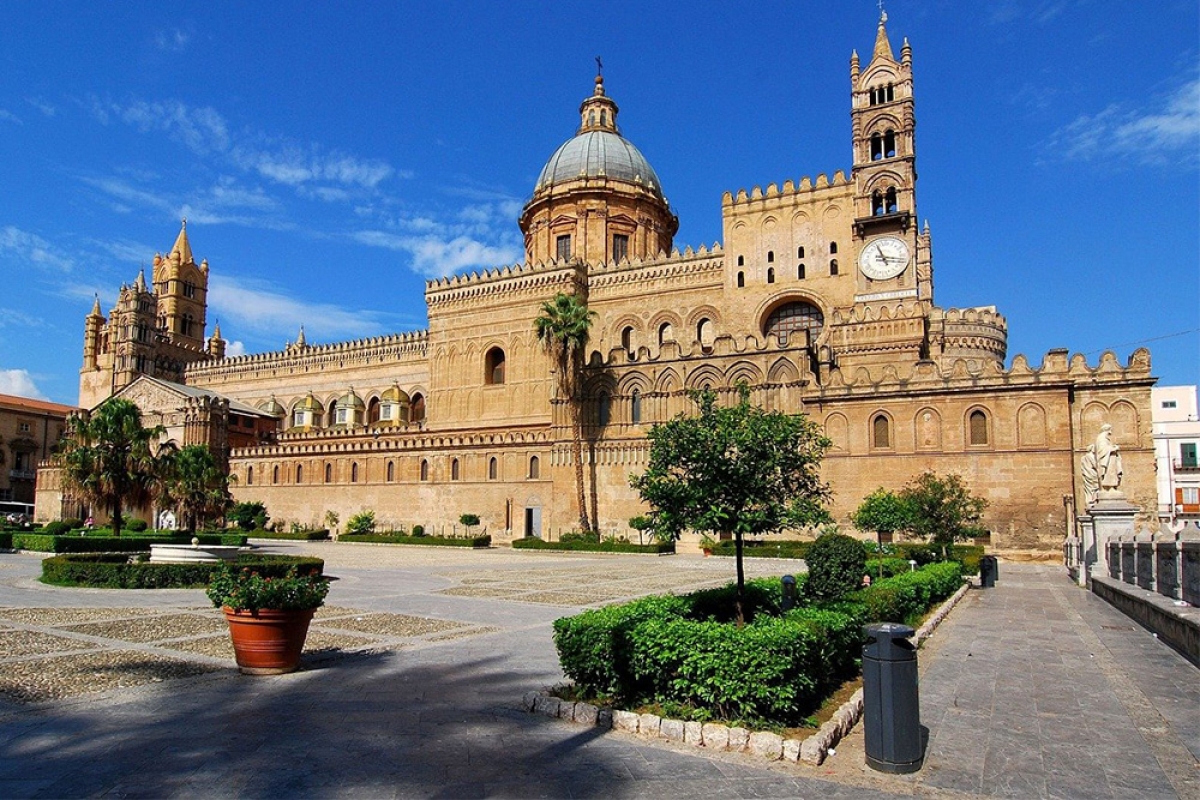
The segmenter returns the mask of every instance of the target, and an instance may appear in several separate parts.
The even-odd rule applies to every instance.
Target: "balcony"
[[[10,471],[10,480],[22,480],[33,481],[36,477],[36,470],[28,470],[14,469]]]
[[[1174,459],[1172,462],[1172,467],[1175,472],[1200,472],[1200,462],[1190,460]]]

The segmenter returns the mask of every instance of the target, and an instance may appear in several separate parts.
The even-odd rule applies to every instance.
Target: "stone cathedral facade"
[[[79,404],[90,408],[114,393],[137,401],[158,419],[207,413],[209,430],[192,429],[191,439],[217,444],[237,478],[236,497],[265,501],[273,518],[318,523],[330,509],[342,517],[371,508],[384,524],[449,526],[463,513],[477,513],[496,539],[557,533],[576,523],[569,415],[532,325],[541,304],[558,292],[578,293],[596,313],[586,367],[584,464],[603,530],[626,534],[628,518],[644,511],[627,480],[646,465],[648,427],[692,408],[688,390],[707,386],[730,397],[744,381],[755,404],[814,417],[834,443],[821,470],[834,489],[833,512],[841,522],[875,487],[897,488],[925,469],[958,473],[991,504],[985,520],[997,549],[1056,551],[1083,500],[1077,462],[1104,422],[1112,423],[1124,455],[1127,495],[1145,508],[1154,508],[1150,353],[1138,349],[1124,365],[1108,352],[1094,365],[1058,349],[1033,363],[1018,354],[1007,367],[1007,324],[995,307],[945,308],[935,302],[932,236],[917,214],[916,125],[912,49],[906,40],[896,57],[883,18],[866,64],[854,53],[849,64],[852,168],[728,193],[721,199],[724,244],[677,249],[673,240],[678,224],[653,167],[617,126],[619,110],[600,77],[580,108],[577,133],[550,156],[518,221],[526,242],[524,262],[427,283],[428,329],[335,344],[308,344],[302,335],[282,351],[226,358],[219,329],[205,339],[208,263],[195,264],[186,228],[168,255],[155,257],[151,286],[140,275],[106,318],[97,306],[87,319]]]

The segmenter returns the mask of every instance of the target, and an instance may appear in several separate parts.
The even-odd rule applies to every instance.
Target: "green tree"
[[[572,455],[575,468],[576,498],[581,531],[593,531],[598,529],[596,503],[593,491],[592,520],[588,517],[585,494],[585,482],[582,452],[583,433],[582,418],[582,381],[585,353],[595,312],[588,308],[586,302],[577,295],[559,292],[553,299],[542,304],[539,315],[533,323],[538,338],[555,363],[559,397],[567,406],[572,428]]]
[[[928,470],[911,481],[901,490],[900,497],[908,506],[910,517],[906,530],[940,547],[943,559],[948,559],[950,546],[957,540],[963,540],[985,532],[979,524],[988,505],[985,499],[972,495],[960,476],[956,474],[940,476]]]
[[[197,530],[210,520],[224,513],[233,503],[229,488],[231,477],[216,461],[208,447],[203,444],[186,445],[171,456],[168,482],[170,495],[179,506],[183,521],[183,529],[193,531]]]
[[[260,501],[245,501],[235,503],[227,515],[228,519],[235,523],[242,530],[248,531],[260,528],[265,528],[267,522],[270,518],[268,514],[264,503]]]
[[[851,513],[850,518],[856,529],[866,532],[875,532],[880,549],[879,577],[883,578],[882,551],[883,536],[908,529],[911,522],[911,510],[909,504],[897,494],[880,487],[866,497],[855,511]]]
[[[158,439],[166,432],[162,426],[144,427],[138,407],[128,400],[113,398],[106,401],[89,414],[75,415],[68,420],[66,435],[60,449],[64,480],[68,487],[80,493],[91,505],[111,510],[111,527],[115,536],[120,536],[123,509],[148,502],[162,486],[156,480],[166,466]]]
[[[817,524],[830,519],[824,505],[830,490],[818,477],[819,462],[831,443],[804,414],[793,415],[765,411],[750,404],[748,388],[739,385],[739,401],[731,407],[717,406],[715,394],[708,390],[691,394],[700,412],[695,416],[680,416],[664,424],[655,425],[648,434],[651,445],[648,468],[643,474],[631,477],[631,484],[650,506],[655,532],[675,540],[687,528],[705,534],[732,535],[735,541],[737,579],[736,613],[739,624],[745,622],[743,548],[744,536],[773,533],[788,528]]]
[[[478,515],[471,513],[465,513],[460,516],[459,521],[466,529],[466,535],[471,537],[471,529],[480,524],[480,518]]]
[[[365,535],[374,534],[376,527],[376,519],[373,510],[366,510],[351,516],[348,520],[345,533],[352,535]]]

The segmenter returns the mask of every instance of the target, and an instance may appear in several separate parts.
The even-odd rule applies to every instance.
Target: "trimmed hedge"
[[[623,553],[643,553],[660,554],[675,553],[675,542],[640,545],[624,542],[595,542],[574,540],[570,541],[551,542],[533,537],[513,540],[511,544],[514,549],[548,550]]]
[[[813,541],[782,540],[776,541],[756,541],[744,541],[743,552],[744,557],[790,558],[799,559],[805,558],[808,550],[814,543]],[[716,556],[736,556],[736,543],[732,540],[724,540],[715,544],[711,549],[712,554]]]
[[[269,531],[260,529],[244,532],[248,538],[253,538],[279,540],[295,540],[308,541],[329,540],[329,533],[327,529],[307,530],[294,532],[284,531]]]
[[[400,534],[385,533],[383,534],[364,534],[356,535],[344,534],[339,537],[339,541],[375,543],[482,548],[491,547],[491,535],[485,535],[466,537],[457,537],[415,536]]]
[[[123,553],[148,552],[150,544],[173,544],[190,543],[192,537],[184,534],[170,536],[159,534],[151,536],[145,535],[112,537],[91,534],[82,536],[75,534],[56,536],[39,533],[17,533],[12,536],[12,548],[20,550],[59,553],[82,553],[115,552]],[[246,545],[246,536],[241,534],[200,534],[196,537],[203,544],[215,544],[239,546]]]
[[[42,561],[41,582],[54,585],[99,588],[142,589],[147,588],[200,588],[207,584],[217,564],[152,564],[147,561],[132,561],[130,556],[118,553],[98,554],[68,554],[53,556]],[[275,555],[241,554],[236,561],[237,567],[249,567],[268,577],[283,577],[291,567],[295,567],[323,572],[324,561],[318,558]]]
[[[910,620],[955,591],[962,582],[959,563],[946,562],[888,578],[836,601],[779,612],[781,585],[777,579],[759,579],[746,583],[747,605],[756,613],[741,630],[731,623],[734,585],[677,596],[652,596],[629,603],[592,610],[554,622],[554,638],[562,669],[584,695],[607,697],[627,708],[650,703],[676,704],[695,709],[695,717],[787,726],[801,724],[836,686],[857,673],[865,622]]]
[[[745,541],[743,553],[744,557],[771,557],[805,559],[808,549],[816,542],[812,541],[781,540],[775,541]],[[887,548],[894,548],[895,557],[910,560],[917,560],[918,566],[941,561],[939,548],[919,542],[901,542],[883,546]],[[982,545],[954,544],[950,552],[952,560],[962,563],[964,575],[977,575],[979,562],[985,551]],[[710,549],[714,556],[735,556],[735,543],[731,540],[718,542]]]

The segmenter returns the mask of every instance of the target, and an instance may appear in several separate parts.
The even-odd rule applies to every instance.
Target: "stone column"
[[[1104,575],[1108,574],[1106,549],[1097,547],[1094,523],[1093,518],[1087,514],[1081,514],[1076,518],[1081,544],[1077,581],[1080,586],[1087,587],[1092,565],[1096,565],[1100,573]]]
[[[1105,498],[1100,500],[1088,509],[1094,533],[1094,544],[1099,575],[1108,575],[1107,552],[1107,544],[1110,539],[1115,539],[1119,536],[1124,536],[1128,541],[1134,538],[1134,519],[1140,508],[1128,503],[1125,499]]]

